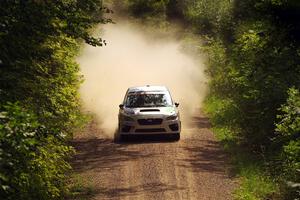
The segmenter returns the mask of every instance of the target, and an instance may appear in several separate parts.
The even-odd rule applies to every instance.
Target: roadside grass
[[[212,129],[218,141],[220,141],[225,151],[230,154],[231,160],[233,167],[233,172],[239,179],[239,186],[235,190],[233,194],[233,198],[237,200],[250,200],[273,199],[279,199],[279,188],[276,183],[275,178],[267,174],[266,165],[263,156],[257,154],[249,151],[247,147],[245,147],[240,143],[238,138],[231,129],[224,124],[222,124],[223,119],[227,120],[224,112],[220,112],[227,102],[224,101],[217,98],[212,98],[208,97],[204,104],[204,109],[205,113],[209,116],[213,127]]]
[[[96,192],[96,190],[92,183],[90,182],[84,177],[78,174],[73,174],[69,181],[68,192],[65,199],[80,200],[86,200],[91,199],[91,198]]]
[[[277,189],[276,185],[269,176],[265,175],[263,171],[259,169],[261,167],[257,166],[253,166],[243,165],[240,169],[239,175],[241,178],[241,184],[236,190],[234,194],[235,199],[242,200],[249,200],[270,199],[275,199],[274,195]]]

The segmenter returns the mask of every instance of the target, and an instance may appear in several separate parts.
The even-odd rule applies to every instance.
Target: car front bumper
[[[180,133],[181,129],[181,123],[179,118],[178,118],[174,120],[167,120],[166,117],[156,116],[147,117],[143,116],[144,117],[137,117],[132,120],[134,121],[129,121],[119,120],[119,131],[120,135],[129,135],[150,134],[176,134]]]

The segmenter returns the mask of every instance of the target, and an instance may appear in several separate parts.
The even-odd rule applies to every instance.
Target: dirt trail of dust
[[[93,113],[98,117],[101,128],[108,136],[112,137],[117,124],[118,105],[122,102],[123,98],[128,87],[132,86],[147,85],[166,85],[170,90],[175,101],[180,103],[181,114],[184,122],[188,121],[194,110],[198,108],[205,94],[205,84],[204,65],[195,60],[192,56],[185,54],[181,49],[181,41],[172,38],[164,39],[156,38],[141,31],[139,26],[120,21],[116,24],[106,25],[102,33],[108,44],[104,47],[98,47],[86,46],[78,60],[85,80],[80,90],[85,109]]]
[[[73,141],[73,145],[76,149],[77,153],[73,161],[73,168],[85,187],[89,187],[88,192],[84,192],[80,195],[76,196],[73,200],[81,199],[94,200],[171,200],[233,200],[232,193],[237,186],[237,180],[233,177],[229,175],[230,167],[227,156],[223,151],[220,145],[215,139],[210,129],[209,119],[198,113],[193,120],[194,123],[190,125],[192,130],[192,135],[177,142],[174,142],[166,137],[160,136],[133,138],[123,142],[115,143],[110,139],[103,136],[90,138],[86,135],[100,131],[96,124],[92,124],[86,129],[85,138],[77,138]],[[186,130],[182,130],[182,135],[186,134]],[[85,191],[84,187],[80,190]]]

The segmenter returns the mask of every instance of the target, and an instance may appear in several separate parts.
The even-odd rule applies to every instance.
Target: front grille
[[[151,132],[165,132],[165,129],[163,128],[153,128],[151,129],[136,129],[135,132],[146,132],[144,133]]]
[[[175,124],[173,124],[169,125],[170,129],[173,131],[178,131],[179,129],[179,127],[177,123]]]
[[[147,119],[138,119],[138,123],[141,125],[160,125],[162,123],[163,119],[159,118],[151,118]]]

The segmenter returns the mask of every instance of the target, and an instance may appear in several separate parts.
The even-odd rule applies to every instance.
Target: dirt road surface
[[[182,139],[178,142],[173,141],[168,138],[160,136],[131,138],[123,142],[117,142],[102,135],[101,130],[97,129],[97,125],[92,123],[88,128],[86,132],[74,139],[73,144],[77,151],[77,153],[73,161],[73,166],[76,174],[79,174],[83,182],[87,184],[93,189],[84,199],[102,200],[105,199],[151,199],[155,200],[166,199],[180,199],[215,200],[232,199],[232,192],[237,185],[236,179],[230,176],[230,168],[227,157],[209,129],[210,125],[208,119],[202,115],[192,119],[188,128],[184,128],[182,132]],[[77,199],[83,199],[79,195]]]

